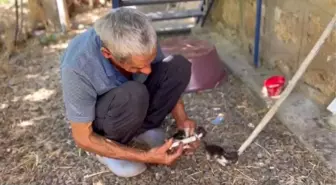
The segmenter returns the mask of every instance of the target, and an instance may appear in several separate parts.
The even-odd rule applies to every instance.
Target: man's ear
[[[108,59],[113,58],[111,54],[108,50],[109,49],[104,48],[106,47],[101,47],[101,51],[104,57]]]

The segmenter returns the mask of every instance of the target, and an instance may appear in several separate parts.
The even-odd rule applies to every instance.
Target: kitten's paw
[[[227,158],[222,157],[220,159],[219,157],[216,161],[223,166],[226,166],[228,162],[229,161],[225,159]]]
[[[210,161],[211,161],[211,157],[210,154],[206,153],[206,159]]]

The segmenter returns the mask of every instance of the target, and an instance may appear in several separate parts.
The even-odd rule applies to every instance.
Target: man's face
[[[135,55],[128,59],[128,61],[121,62],[117,61],[115,61],[113,57],[109,51],[105,48],[104,49],[106,50],[102,50],[104,57],[110,59],[117,65],[121,68],[122,68],[126,71],[132,73],[142,73],[148,75],[151,73],[151,63],[155,58],[157,53],[157,49],[155,47],[153,50],[150,54],[146,55]]]

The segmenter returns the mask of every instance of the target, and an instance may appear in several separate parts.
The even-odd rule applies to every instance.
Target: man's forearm
[[[106,157],[118,159],[135,161],[142,162],[147,162],[146,153],[146,151],[144,151],[128,147],[109,140],[101,136],[96,134],[93,132],[91,127],[85,129],[89,129],[86,131],[78,132],[74,135],[74,139],[75,139],[77,145],[87,151]],[[86,132],[86,134],[77,134],[80,133],[84,133]]]
[[[171,113],[173,118],[174,118],[177,124],[181,124],[182,123],[187,119],[188,119],[188,117],[185,111],[184,106],[182,99],[179,99],[179,100],[173,109]]]
[[[91,146],[86,149],[89,150],[93,150],[90,152],[93,152],[106,157],[118,159],[134,161],[141,162],[147,162],[146,159],[145,151],[133,148],[128,147],[117,143],[113,141],[108,140],[105,138],[94,133],[89,136],[89,146]]]

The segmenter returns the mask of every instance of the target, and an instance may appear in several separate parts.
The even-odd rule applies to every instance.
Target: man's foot
[[[139,175],[144,172],[147,168],[147,166],[143,163],[134,162],[125,160],[122,160],[104,157],[97,155],[96,154],[97,159],[103,164],[107,166],[115,175],[122,177],[133,177]]]
[[[148,145],[151,148],[157,147],[163,145],[165,142],[165,133],[163,129],[161,128],[156,128],[147,131],[135,137],[133,140],[134,141],[138,143],[144,144]]]

